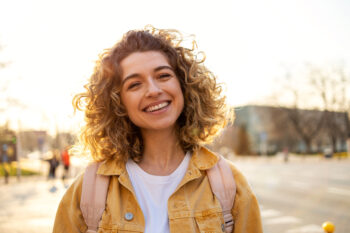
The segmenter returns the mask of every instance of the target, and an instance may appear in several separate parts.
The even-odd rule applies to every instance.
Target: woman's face
[[[148,51],[146,52],[134,52],[122,60],[120,64],[122,69],[121,86],[121,95],[122,101],[127,111],[130,120],[143,131],[148,130],[156,130],[173,129],[184,107],[184,100],[183,95],[179,81],[173,69],[169,64],[168,60],[163,53],[156,51]]]

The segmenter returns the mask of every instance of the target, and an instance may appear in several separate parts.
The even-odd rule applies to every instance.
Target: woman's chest
[[[203,178],[194,180],[183,185],[170,196],[168,200],[168,219],[169,229],[171,233],[198,232],[223,232],[223,224],[224,222],[220,205],[218,201],[212,193],[207,179]],[[98,232],[102,233],[107,232],[144,232],[145,228],[145,218],[141,208],[133,191],[116,182],[112,181],[109,188],[105,211],[100,222]],[[157,223],[157,218],[151,222]],[[163,224],[159,220],[159,225]]]

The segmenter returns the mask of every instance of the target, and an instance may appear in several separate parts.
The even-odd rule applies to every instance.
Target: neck
[[[185,154],[178,142],[175,130],[167,130],[165,131],[152,131],[142,132],[144,146],[144,150],[141,161],[139,165],[143,170],[151,174],[156,175],[168,175],[172,173],[177,168],[184,158]]]

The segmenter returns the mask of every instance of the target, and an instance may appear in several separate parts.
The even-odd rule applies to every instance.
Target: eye
[[[139,82],[134,82],[130,84],[129,84],[127,88],[127,90],[136,89],[136,87],[137,87],[142,84]]]
[[[171,78],[171,74],[167,73],[163,73],[159,75],[159,79],[167,79]]]

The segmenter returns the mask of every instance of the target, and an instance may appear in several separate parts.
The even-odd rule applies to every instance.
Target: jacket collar
[[[101,175],[110,176],[114,175],[118,175],[118,176],[125,172],[126,172],[125,162],[120,161],[112,159],[109,159],[102,162],[101,163],[97,171],[97,174]]]
[[[194,168],[192,169],[206,170],[210,169],[212,167],[218,162],[219,158],[215,153],[204,147],[200,147],[198,150],[194,151],[191,160],[190,159],[189,169]],[[124,162],[111,159],[102,162],[98,169],[97,174],[108,176],[114,175],[118,175],[118,176],[126,172],[125,162]]]
[[[192,162],[194,166],[198,168],[200,170],[207,170],[211,168],[218,162],[219,158],[219,156],[215,154],[215,153],[204,147],[200,147],[197,151],[194,152],[190,163]]]

